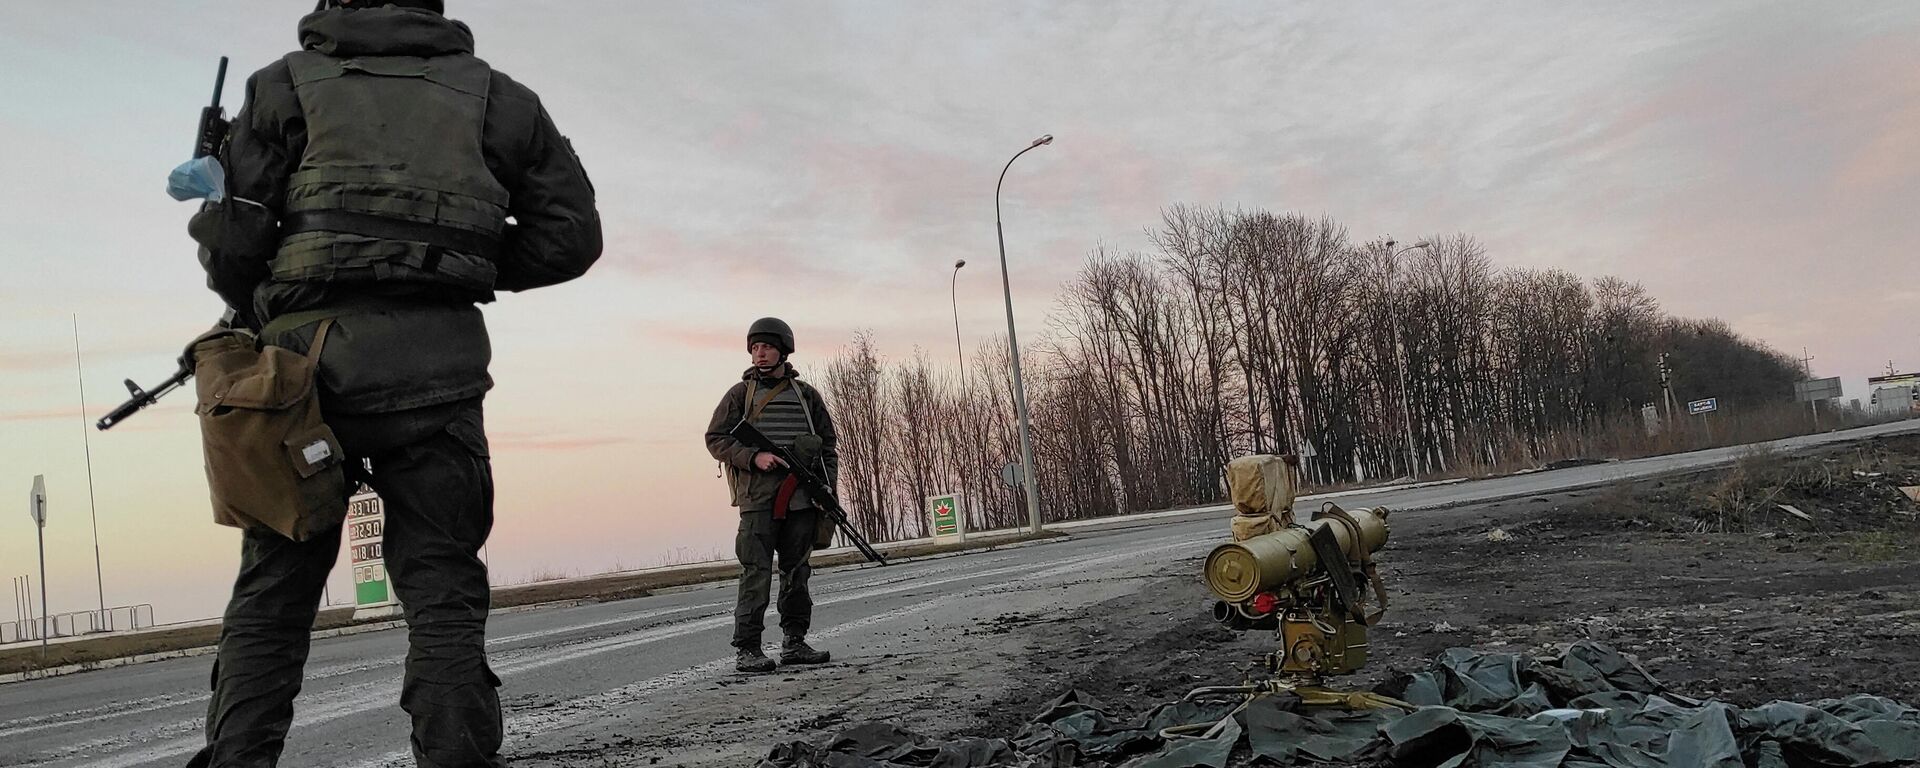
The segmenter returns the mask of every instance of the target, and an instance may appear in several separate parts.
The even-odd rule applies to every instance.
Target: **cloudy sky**
[[[1023,157],[1006,182],[1007,235],[1019,320],[1037,333],[1056,288],[1094,245],[1139,249],[1160,208],[1179,201],[1333,215],[1358,238],[1472,233],[1498,262],[1639,280],[1675,315],[1718,317],[1782,351],[1810,350],[1816,374],[1845,376],[1851,397],[1888,364],[1919,369],[1920,269],[1912,255],[1920,190],[1920,5],[1906,2],[1760,3],[694,2],[448,0],[453,15],[474,27],[480,56],[537,90],[594,175],[606,224],[608,254],[584,280],[491,305],[497,387],[487,402],[500,495],[491,559],[497,581],[648,565],[727,552],[734,519],[699,437],[713,404],[745,364],[740,334],[754,317],[779,314],[799,328],[802,362],[824,360],[858,329],[872,329],[889,356],[951,360],[950,264],[964,257],[957,308],[968,347],[1003,329],[992,221],[992,186],[1004,160],[1043,132],[1058,140]],[[0,482],[15,511],[0,513],[0,575],[34,571],[33,529],[18,505],[34,474],[46,474],[53,505],[47,540],[53,611],[87,610],[97,602],[73,331],[77,315],[88,413],[95,417],[125,396],[118,380],[163,378],[182,345],[218,315],[183,229],[192,208],[163,195],[165,173],[185,157],[218,55],[233,57],[231,87],[293,46],[302,2],[103,0],[14,6],[0,30],[0,263],[13,278],[0,283]],[[107,603],[154,603],[163,622],[217,614],[237,563],[237,533],[211,525],[190,397],[181,394],[90,443]]]

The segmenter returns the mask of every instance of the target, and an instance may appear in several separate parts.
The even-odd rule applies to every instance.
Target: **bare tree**
[[[1657,360],[1668,354],[1678,397],[1721,397],[1723,405],[1764,411],[1785,401],[1799,372],[1785,356],[1744,339],[1718,320],[1674,320],[1637,284],[1605,276],[1590,283],[1560,270],[1495,270],[1484,248],[1470,236],[1434,237],[1427,248],[1397,253],[1382,240],[1355,244],[1333,219],[1180,205],[1168,208],[1147,236],[1151,254],[1094,248],[1062,293],[1027,358],[1036,471],[1044,516],[1058,520],[1208,502],[1221,498],[1223,466],[1242,452],[1304,452],[1311,482],[1331,483],[1525,464],[1584,453],[1656,450],[1636,421],[1638,409],[1659,396]],[[970,528],[1008,528],[1026,523],[1022,489],[1001,482],[1000,470],[1020,456],[1006,339],[986,339],[970,357],[972,370],[943,372],[918,350],[903,364],[888,364],[863,332],[831,363],[825,379],[841,432],[842,492],[862,532],[881,540],[926,535],[925,496],[955,491],[963,497]]]

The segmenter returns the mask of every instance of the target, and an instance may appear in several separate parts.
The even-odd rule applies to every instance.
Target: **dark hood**
[[[383,55],[428,57],[457,54],[473,54],[474,36],[465,24],[428,11],[390,6],[354,10],[336,9],[310,14],[300,21],[299,35],[302,48],[339,58]]]

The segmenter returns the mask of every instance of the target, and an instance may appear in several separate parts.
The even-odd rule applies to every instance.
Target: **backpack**
[[[344,469],[345,454],[335,434],[322,420],[316,390],[316,370],[332,320],[322,320],[309,353],[302,355],[281,347],[260,344],[254,333],[241,329],[216,329],[194,340],[187,351],[197,380],[197,410],[215,522],[248,530],[269,530],[299,542],[341,525],[345,517],[349,492]]]

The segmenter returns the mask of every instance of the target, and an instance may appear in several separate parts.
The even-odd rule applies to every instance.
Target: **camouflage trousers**
[[[458,768],[505,765],[498,754],[503,736],[496,677],[486,662],[484,639],[490,596],[486,568],[478,554],[492,526],[493,487],[480,401],[476,399],[394,413],[327,418],[348,456],[349,472],[381,494],[385,511],[383,551],[388,576],[403,607],[410,634],[399,705],[412,717],[412,752],[422,768]],[[294,717],[293,701],[301,688],[312,628],[327,577],[340,551],[340,528],[302,543],[268,531],[245,531],[239,575],[224,617],[207,718],[207,744],[188,766],[273,766],[278,760]],[[358,472],[363,458],[371,464],[371,476]]]
[[[811,567],[809,561],[813,549],[820,512],[816,509],[789,510],[785,520],[775,520],[770,510],[742,511],[736,541],[736,554],[743,568],[736,607],[733,646],[739,649],[761,647],[765,613],[771,599],[772,579],[777,561],[780,583],[777,606],[780,616],[780,626],[786,637],[804,637],[811,627],[813,605],[808,588]]]

